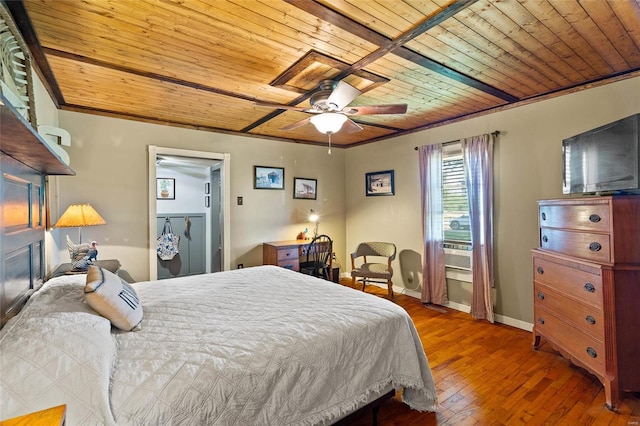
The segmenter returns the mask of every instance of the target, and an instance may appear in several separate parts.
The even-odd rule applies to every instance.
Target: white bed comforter
[[[424,411],[436,411],[436,397],[432,376],[418,336],[410,318],[402,308],[386,300],[335,284],[272,266],[266,266],[220,273],[134,284],[145,310],[142,330],[135,332],[112,331],[117,347],[111,379],[109,404],[116,423],[122,425],[305,425],[329,423],[355,408],[373,392],[379,392],[390,384],[397,388],[404,388],[403,399],[412,408]],[[76,424],[69,410],[68,425]]]

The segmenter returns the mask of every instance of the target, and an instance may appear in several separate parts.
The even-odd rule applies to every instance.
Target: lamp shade
[[[69,227],[78,227],[102,225],[106,224],[105,220],[100,215],[89,203],[85,204],[74,204],[70,205],[58,220],[54,226],[54,228]]]
[[[323,113],[321,114],[312,116],[310,119],[311,123],[315,126],[318,131],[325,134],[330,133],[335,133],[339,131],[344,123],[346,122],[347,118],[344,114],[336,113]]]

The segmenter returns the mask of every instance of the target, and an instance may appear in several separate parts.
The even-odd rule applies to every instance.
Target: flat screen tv
[[[636,193],[640,192],[640,113],[568,138],[563,140],[563,194],[599,194]]]

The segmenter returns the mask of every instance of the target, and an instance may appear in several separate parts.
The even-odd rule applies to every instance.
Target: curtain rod
[[[502,133],[498,130],[495,131],[491,133],[494,137],[496,137]],[[460,140],[456,140],[452,141],[444,142],[443,145],[451,143],[457,142]],[[419,150],[419,147],[414,147],[414,150]]]

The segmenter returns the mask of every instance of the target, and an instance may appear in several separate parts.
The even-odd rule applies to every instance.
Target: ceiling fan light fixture
[[[339,131],[347,120],[347,116],[339,113],[323,113],[321,114],[315,115],[310,118],[311,123],[315,126],[318,131],[324,134],[331,133],[335,133]]]

